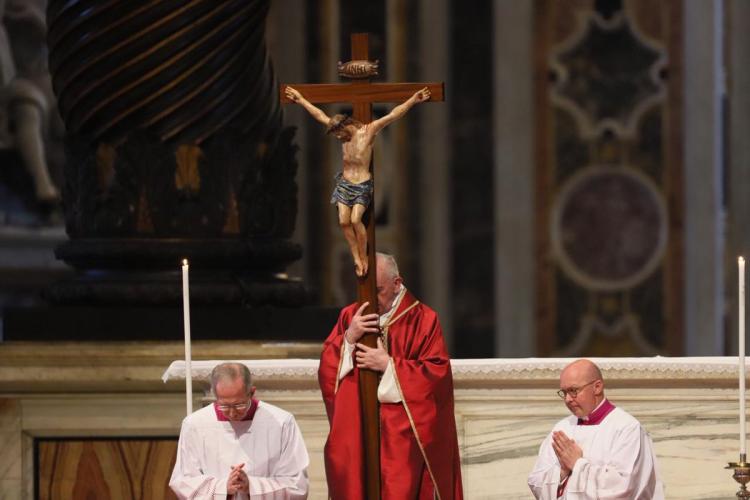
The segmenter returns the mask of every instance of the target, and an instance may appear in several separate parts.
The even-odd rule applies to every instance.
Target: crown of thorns
[[[354,124],[355,122],[350,116],[342,114],[335,114],[330,120],[328,126],[327,124],[326,133],[329,134],[333,133],[341,129],[347,125]]]

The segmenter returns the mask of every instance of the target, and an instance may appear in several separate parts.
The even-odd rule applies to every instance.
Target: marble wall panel
[[[737,459],[739,442],[736,391],[729,389],[629,389],[610,389],[609,397],[640,420],[652,436],[668,498],[681,499],[706,499],[730,497],[736,489],[729,471],[722,469],[728,461]],[[469,391],[457,392],[457,408],[466,498],[479,499],[501,498],[505,499],[530,498],[526,477],[534,463],[539,445],[556,421],[566,416],[567,410],[548,390],[518,391]]]

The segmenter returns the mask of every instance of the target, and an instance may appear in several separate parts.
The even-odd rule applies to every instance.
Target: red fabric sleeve
[[[361,432],[361,412],[359,402],[358,370],[355,365],[354,370],[340,381],[336,391],[336,381],[338,374],[343,336],[358,304],[352,304],[341,311],[339,318],[331,333],[324,343],[318,373],[318,377],[330,425],[329,436],[324,449],[324,457],[329,496],[333,500],[354,500],[363,499],[365,495],[363,488],[364,461]]]

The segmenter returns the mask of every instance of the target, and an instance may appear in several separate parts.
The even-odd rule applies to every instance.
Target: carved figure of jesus
[[[304,107],[317,121],[326,126],[326,133],[332,135],[342,142],[343,170],[335,176],[335,185],[330,202],[337,205],[339,223],[351,251],[357,276],[361,277],[367,274],[368,269],[367,248],[367,233],[362,218],[372,199],[373,182],[369,167],[375,138],[380,130],[403,116],[416,104],[429,100],[431,91],[426,87],[416,92],[406,101],[392,109],[390,113],[369,123],[364,124],[345,115],[339,114],[330,117],[303,97],[296,89],[287,86],[284,93],[288,99]]]

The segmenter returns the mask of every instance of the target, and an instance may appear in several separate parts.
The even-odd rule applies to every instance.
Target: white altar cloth
[[[665,357],[654,357],[608,358],[590,358],[603,370],[606,381],[619,380],[669,379],[690,380],[721,379],[727,380],[738,376],[738,357]],[[557,379],[561,369],[575,358],[493,358],[489,359],[455,359],[451,360],[454,379],[458,381],[464,380],[509,378],[515,380],[544,380]],[[272,378],[315,379],[317,375],[318,359],[262,359],[260,360],[234,360],[246,364],[257,379]],[[213,367],[223,361],[215,360],[192,361],[193,380],[207,381]],[[171,363],[162,376],[163,382],[185,379],[185,361],[179,360]],[[745,364],[750,366],[750,360]]]

